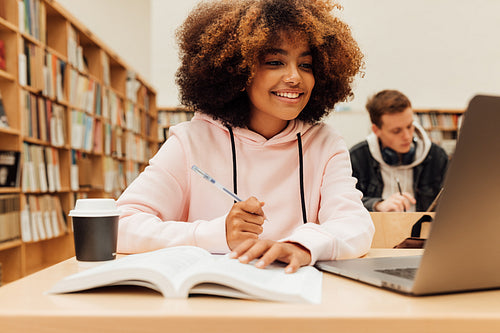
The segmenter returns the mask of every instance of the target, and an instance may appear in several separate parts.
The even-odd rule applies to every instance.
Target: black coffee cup
[[[72,216],[76,259],[79,261],[101,261],[112,260],[116,258],[119,212],[114,199],[80,199],[76,201],[75,210],[71,210],[69,216]]]

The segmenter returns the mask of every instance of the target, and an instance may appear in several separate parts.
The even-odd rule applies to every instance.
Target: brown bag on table
[[[432,222],[433,218],[429,215],[425,214],[412,226],[411,237],[407,238],[400,243],[393,247],[396,248],[424,248],[426,239],[426,234],[425,237],[422,233],[422,224],[428,222]]]

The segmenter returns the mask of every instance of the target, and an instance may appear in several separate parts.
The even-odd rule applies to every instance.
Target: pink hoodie
[[[370,247],[374,229],[370,216],[361,201],[361,193],[355,187],[356,180],[352,177],[348,150],[341,136],[326,124],[310,125],[295,119],[280,133],[268,140],[253,131],[242,128],[234,128],[237,168],[237,195],[244,200],[253,195],[265,204],[263,209],[268,219],[263,226],[262,239],[297,242],[310,250],[313,264],[318,260],[326,260],[357,257],[367,252]],[[182,123],[170,129],[171,136],[151,160],[150,164],[124,192],[118,200],[119,207],[122,211],[119,224],[118,251],[124,253],[144,252],[170,246],[187,245],[199,246],[213,253],[226,253],[230,251],[225,238],[225,218],[233,204],[233,199],[191,170],[193,163],[205,171],[227,188],[233,190],[231,142],[228,129],[210,117],[202,114],[197,114],[190,122]],[[307,224],[302,221],[297,132],[301,132],[304,164],[304,189],[307,217]]]

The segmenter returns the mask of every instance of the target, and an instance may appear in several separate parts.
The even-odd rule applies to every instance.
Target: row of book
[[[61,151],[55,147],[39,145],[23,142],[23,169],[21,183],[22,191],[27,193],[40,192],[58,192],[62,190],[60,156]],[[132,147],[129,153],[135,157],[134,161],[129,160],[125,166],[124,162],[108,156],[104,156],[102,164],[104,171],[104,180],[102,185],[97,184],[97,186],[103,186],[105,191],[111,193],[119,193],[138,176],[140,169],[140,163],[144,163],[149,151],[142,138],[129,133],[128,137],[131,142],[126,147]],[[71,160],[69,171],[69,180],[71,191],[80,191],[81,186],[88,187],[95,186],[92,179],[93,166],[86,153],[76,150],[70,150]],[[0,186],[19,186],[20,160],[21,153],[16,151],[0,151]],[[89,176],[81,178],[85,174]]]
[[[47,32],[47,15],[45,6],[41,0],[18,0],[18,14],[19,28],[21,33],[25,33],[30,35],[44,44],[46,44]],[[78,44],[78,34],[76,30],[72,25],[67,25],[67,55],[69,64],[76,68],[81,72],[85,72],[88,70],[82,46]],[[103,54],[102,59],[103,78],[105,85],[110,86],[110,71],[109,58],[107,54]],[[127,96],[131,95],[131,99],[135,101],[137,97],[132,96],[133,91],[137,91],[139,83],[133,80],[136,78],[129,73],[127,77],[132,77],[128,80],[127,87]]]
[[[174,110],[158,110],[158,137],[161,141],[165,141],[168,137],[168,132],[169,127],[173,126],[179,123],[191,120],[194,114],[194,111]]]
[[[0,243],[3,242],[13,240],[20,238],[20,194],[5,194],[0,196]]]
[[[18,2],[18,14],[19,28],[21,33],[26,33],[30,35],[44,43],[46,38],[46,17],[45,8],[40,0],[22,0]]]
[[[126,132],[125,138],[126,142],[125,144],[126,150],[126,155],[129,159],[137,162],[141,162],[146,163],[150,154],[149,148],[146,141],[141,137],[130,132]]]
[[[158,124],[163,127],[167,127],[172,126],[185,121],[189,121],[193,116],[193,112],[191,111],[171,110],[173,111],[159,110],[158,113]]]
[[[57,147],[61,147],[67,142],[66,137],[67,137],[66,118],[65,107],[50,100],[34,94],[25,90],[21,90],[21,111],[23,114],[22,135],[48,142],[52,145]]]
[[[93,140],[94,126],[94,118],[90,115],[85,112],[77,110],[71,110],[71,147],[74,149],[81,149],[87,151],[92,151],[94,144]]]
[[[139,134],[141,133],[142,123],[142,117],[140,112],[136,105],[126,100],[125,105],[125,109],[126,129],[134,132]]]
[[[67,30],[68,34],[67,41],[67,55],[68,61],[73,67],[78,69],[81,72],[87,71],[87,68],[83,53],[83,49],[82,46],[78,45],[78,37],[76,29],[72,25],[68,25]]]
[[[456,130],[460,127],[461,119],[461,115],[457,114],[449,113],[429,112],[427,113],[418,113],[417,116],[420,123],[425,129],[439,128],[442,129]]]
[[[67,66],[65,62],[53,54],[48,52],[29,41],[23,39],[23,48],[24,52],[19,53],[19,83],[23,86],[29,86],[41,92],[45,96],[64,104],[69,99],[69,103],[72,107],[109,119],[114,125],[121,126],[125,126],[125,117],[123,109],[123,99],[114,92],[107,88],[103,88],[101,84],[87,75],[83,75],[79,71],[72,67],[67,70]],[[69,85],[65,84],[66,71],[68,71],[68,75]],[[131,100],[135,102],[137,98],[136,92]],[[68,87],[68,97],[66,97],[66,92],[65,87]],[[138,85],[140,81],[135,80],[135,81]],[[39,68],[43,70],[36,70]]]
[[[102,101],[101,95],[102,93],[101,85],[96,81],[86,76],[80,74],[77,70],[70,68],[69,73],[69,99],[70,105],[91,114],[101,115]]]
[[[22,241],[27,242],[35,242],[41,240],[53,238],[61,235],[67,232],[68,228],[64,212],[63,212],[59,197],[54,195],[45,194],[43,195],[31,195],[23,196],[24,200],[24,207],[20,215]]]
[[[31,144],[24,142],[23,145],[23,163],[22,186],[23,192],[53,192],[61,190],[61,181],[59,157],[59,152],[57,148],[46,146],[42,146]]]
[[[37,90],[43,91],[44,87],[44,79],[43,75],[44,61],[44,50],[32,43],[24,39],[23,40],[23,48],[24,52],[19,52],[18,58],[19,84],[23,86],[30,86]],[[43,70],[35,70],[38,68]]]
[[[112,193],[117,198],[121,193],[127,186],[127,181],[123,163],[109,157],[104,157],[104,191],[108,193]]]
[[[148,94],[148,92],[145,86],[141,86],[138,91],[138,95],[139,103],[142,104],[146,112],[150,112],[150,98]]]
[[[66,108],[63,106],[48,99],[25,90],[21,90],[21,111],[23,114],[22,134],[27,137],[34,138],[49,143],[53,146],[58,147],[63,147],[68,142],[67,137],[68,132],[66,118]],[[86,112],[78,110],[71,110],[71,131],[70,146],[74,149],[80,149],[88,152],[103,153],[123,158],[122,141],[121,139],[123,130],[117,126],[113,131],[113,126],[109,123],[93,117]],[[130,103],[131,109],[127,117],[127,126],[138,131],[137,124],[140,123],[140,115],[139,110]],[[2,116],[2,103],[0,97],[0,118],[5,125],[8,126],[6,115]]]
[[[46,51],[45,58],[45,63],[43,69],[44,84],[43,91],[43,95],[47,96],[53,99],[60,101],[66,101],[64,92],[65,82],[66,62],[58,58],[56,55]]]
[[[71,140],[70,144],[72,149],[82,150],[86,152],[93,152],[97,154],[105,153],[105,155],[120,158],[124,158],[123,143],[123,129],[119,127],[115,127],[109,123],[93,117],[83,111],[75,110],[71,110]],[[132,134],[130,131],[126,133]],[[135,155],[127,155],[131,156]]]

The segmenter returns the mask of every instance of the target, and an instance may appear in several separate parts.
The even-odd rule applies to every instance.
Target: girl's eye
[[[310,63],[303,63],[305,64],[301,64],[300,66],[305,69],[307,70],[311,70],[313,69],[313,65]]]
[[[282,62],[277,60],[272,60],[274,61],[267,61],[266,64],[272,66],[278,66],[283,64]]]

